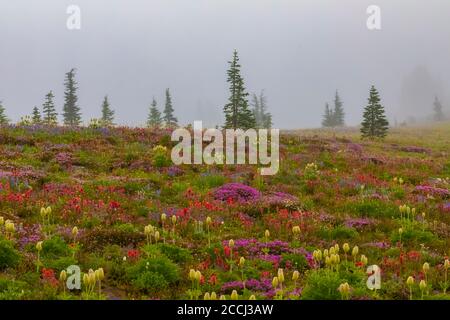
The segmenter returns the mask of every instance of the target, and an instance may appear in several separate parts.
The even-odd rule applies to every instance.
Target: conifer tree
[[[1,101],[0,102],[0,126],[4,126],[9,124],[9,120],[5,113],[5,109]]]
[[[268,129],[272,127],[272,117],[271,113],[268,112],[267,100],[263,90],[262,90],[259,96],[259,102],[260,110],[262,121],[260,128],[263,128]]]
[[[33,109],[32,116],[32,120],[33,124],[37,124],[41,123],[41,114],[37,106],[36,105]]]
[[[388,120],[386,119],[384,107],[380,104],[380,100],[379,93],[373,85],[370,91],[370,96],[368,100],[368,104],[365,108],[364,112],[363,117],[361,132],[363,138],[376,138],[374,137],[384,138],[387,134],[389,126]]]
[[[256,124],[255,128],[263,128],[268,129],[272,127],[272,117],[271,113],[267,112],[268,107],[267,105],[267,101],[263,91],[261,91],[260,95],[253,94],[251,102],[252,110],[255,120]]]
[[[53,98],[54,100],[54,96],[52,91],[50,91],[45,97],[45,101],[43,105],[43,122],[48,125],[52,125],[57,124],[57,114],[54,103]]]
[[[251,102],[252,110],[255,120],[256,124],[256,128],[262,128],[263,118],[261,111],[260,103],[259,102],[259,98],[257,94],[253,93]]]
[[[81,123],[81,115],[80,108],[77,103],[78,102],[77,91],[78,87],[75,78],[76,69],[72,69],[66,74],[65,83],[64,81],[65,90],[64,95],[65,101],[63,109],[63,116],[65,125],[74,126],[79,126]]]
[[[157,103],[154,97],[150,107],[149,112],[147,123],[147,126],[150,127],[160,127],[162,124],[161,112],[159,111],[157,107]]]
[[[342,101],[339,96],[338,91],[336,91],[335,96],[334,102],[333,121],[332,126],[335,127],[341,127],[345,125],[345,115]]]
[[[228,77],[227,82],[229,83],[230,95],[228,102],[223,108],[225,116],[225,123],[224,128],[239,129],[247,130],[246,129],[257,127],[254,113],[249,108],[247,98],[248,94],[245,89],[244,81],[240,73],[240,65],[237,51],[235,50],[233,54],[233,60],[228,62],[230,66],[229,70],[227,71]]]
[[[443,121],[445,118],[445,116],[443,112],[443,107],[438,97],[435,97],[435,100],[433,105],[434,107],[434,120],[437,121]]]
[[[172,100],[169,88],[167,88],[165,93],[166,97],[165,102],[165,107],[163,111],[163,118],[164,122],[167,127],[172,127],[177,126],[178,122],[177,118],[174,115],[174,109],[172,104]]]
[[[107,94],[104,98],[102,105],[102,116],[101,120],[103,125],[110,126],[114,125],[114,117],[115,111],[111,109],[109,101]]]
[[[325,108],[325,112],[323,116],[322,125],[323,127],[330,128],[328,127],[333,127],[334,119],[334,117],[333,110],[331,110],[328,103],[326,103]]]

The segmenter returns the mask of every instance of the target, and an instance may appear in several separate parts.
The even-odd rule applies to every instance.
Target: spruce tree
[[[5,113],[5,109],[1,101],[0,102],[0,126],[4,126],[9,124],[9,120]]]
[[[445,116],[443,112],[443,107],[438,97],[435,97],[434,106],[434,120],[437,121],[443,121],[445,118]]]
[[[37,124],[41,123],[41,114],[37,106],[36,105],[33,109],[32,116],[32,120],[33,124]]]
[[[45,97],[45,101],[43,105],[43,122],[48,125],[52,125],[57,124],[57,114],[54,103],[53,98],[54,100],[54,96],[52,91],[50,91]]]
[[[169,88],[167,88],[165,94],[166,97],[165,102],[165,107],[163,111],[163,118],[164,122],[167,127],[173,127],[177,126],[178,122],[177,118],[173,115],[174,111],[173,105],[172,104],[172,100]]]
[[[345,125],[345,115],[342,101],[339,96],[338,91],[336,91],[335,96],[334,102],[333,121],[332,126],[335,127],[341,127]]]
[[[260,111],[262,119],[262,122],[260,128],[263,128],[268,129],[272,127],[272,117],[271,113],[268,112],[267,100],[263,90],[262,90],[259,96],[259,101]]]
[[[158,109],[156,99],[155,101],[154,97],[150,107],[149,112],[147,123],[147,126],[150,127],[156,128],[161,126],[162,122],[161,113]]]
[[[328,127],[333,127],[334,119],[334,117],[333,110],[331,110],[328,103],[326,103],[325,108],[325,112],[323,116],[322,125],[323,127],[330,128]]]
[[[228,62],[230,66],[229,70],[227,71],[228,77],[227,82],[229,83],[230,95],[228,102],[223,108],[225,116],[225,123],[224,128],[239,129],[247,130],[246,129],[257,127],[254,113],[249,108],[247,98],[248,94],[245,89],[244,81],[240,73],[240,65],[237,51],[235,50],[233,54],[233,60]]]
[[[256,128],[262,128],[263,124],[263,116],[262,114],[258,95],[254,93],[253,95],[252,93],[252,98],[251,103],[253,115],[255,119],[256,124]]]
[[[79,126],[81,123],[81,117],[80,108],[77,104],[78,101],[77,92],[78,87],[75,78],[76,69],[72,69],[66,74],[65,83],[64,81],[65,90],[64,95],[65,101],[63,109],[63,116],[65,125],[74,126]]]
[[[102,105],[102,115],[101,120],[103,125],[107,126],[111,126],[114,125],[114,114],[115,114],[114,110],[111,109],[109,101],[107,94],[104,98]]]
[[[363,138],[376,138],[374,137],[384,138],[387,134],[388,129],[389,125],[388,120],[386,119],[384,107],[380,104],[380,100],[379,93],[373,85],[370,91],[370,96],[368,100],[368,104],[365,108],[363,116],[363,120],[361,129],[361,133]]]

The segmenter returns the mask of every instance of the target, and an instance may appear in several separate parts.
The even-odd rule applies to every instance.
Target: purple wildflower
[[[369,226],[376,224],[376,223],[373,219],[365,218],[347,218],[344,223],[345,227],[360,229],[364,227]]]
[[[416,186],[415,190],[421,192],[434,195],[446,197],[444,196],[450,196],[450,191],[446,189],[434,187],[432,186],[422,185],[418,185],[420,186]]]
[[[258,280],[256,279],[249,279],[245,281],[245,285],[246,289],[248,289],[252,291],[263,292],[267,292],[271,290],[272,288],[271,280],[267,279]],[[244,286],[242,281],[231,281],[233,282],[228,282],[223,284],[221,288],[221,292],[225,293],[229,293],[233,290],[243,291]]]
[[[290,203],[294,203],[298,202],[298,199],[294,196],[286,193],[280,192],[274,192],[267,195],[264,195],[261,201],[267,205],[285,205]]]
[[[249,186],[239,183],[230,183],[222,186],[218,188],[214,191],[214,198],[222,201],[226,201],[230,199],[234,201],[241,202],[250,202],[255,201],[260,199],[261,195],[259,191]]]

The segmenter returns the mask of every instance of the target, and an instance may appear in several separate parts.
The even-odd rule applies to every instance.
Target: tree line
[[[363,117],[360,130],[363,138],[384,138],[387,134],[389,127],[389,123],[385,114],[385,108],[380,104],[381,99],[379,93],[376,88],[372,86],[369,93],[368,103],[366,107],[364,108]],[[342,101],[337,91],[336,90],[334,101],[334,108],[330,108],[329,103],[325,103],[325,110],[322,122],[322,127],[327,128],[336,128],[345,126],[345,115]],[[445,115],[443,111],[443,107],[438,97],[435,97],[433,105],[433,120],[438,122],[446,119]]]
[[[227,81],[229,85],[229,98],[223,109],[225,121],[223,128],[229,129],[272,128],[272,114],[268,110],[267,99],[263,89],[259,94],[253,93],[249,102],[249,94],[245,87],[245,81],[241,74],[241,66],[239,60],[238,52],[234,50],[232,58],[228,63],[229,67],[227,71]],[[380,104],[381,98],[376,88],[372,85],[369,95],[368,103],[364,110],[360,130],[363,138],[385,137],[389,128],[389,123],[386,117],[384,107]],[[78,104],[76,69],[73,68],[65,74],[64,85],[64,104],[62,110],[63,124],[69,126],[80,126],[82,122],[81,108]],[[157,102],[154,97],[149,107],[146,125],[149,127],[178,127],[178,122],[173,105],[170,89],[168,87],[165,91],[165,100],[163,110],[159,110]],[[58,115],[54,102],[55,94],[51,91],[46,94],[41,111],[36,105],[33,109],[31,115],[21,119],[23,124],[33,124],[58,125]],[[322,126],[326,128],[336,128],[345,126],[345,116],[344,105],[338,91],[336,89],[332,108],[327,101],[325,105],[325,110],[322,121]],[[108,95],[105,95],[101,104],[101,117],[93,120],[97,126],[114,126],[115,113],[110,104]],[[439,121],[445,120],[442,103],[436,96],[433,104],[434,120]],[[9,120],[5,113],[5,109],[0,100],[0,125],[8,124]]]
[[[75,78],[77,70],[73,68],[65,74],[64,85],[64,103],[62,111],[63,124],[67,126],[80,126],[82,123],[82,115],[80,106],[78,104],[78,97],[77,92],[78,88],[78,84]],[[54,101],[55,95],[51,89],[45,96],[41,111],[37,106],[33,107],[31,115],[23,117],[21,121],[22,124],[37,124],[53,126],[58,124],[58,114]],[[147,123],[148,126],[167,126],[174,127],[178,125],[178,121],[174,114],[174,110],[170,90],[168,87],[165,92],[166,97],[164,110],[162,114],[158,110],[155,98],[150,107]],[[101,126],[114,126],[115,112],[111,107],[108,95],[105,95],[101,104],[101,117],[98,119],[91,119],[91,123]],[[0,125],[7,125],[10,121],[6,115],[5,109],[0,100]]]

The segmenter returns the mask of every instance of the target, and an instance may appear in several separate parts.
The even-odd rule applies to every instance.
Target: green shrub
[[[438,239],[436,235],[429,231],[425,230],[409,228],[403,230],[403,232],[401,236],[401,241],[405,243],[412,243],[410,244],[419,243],[429,243],[432,241],[437,241]],[[397,230],[393,231],[390,238],[392,243],[396,243],[400,240],[400,236],[399,232]]]
[[[307,260],[304,255],[300,254],[282,254],[281,267],[285,268],[287,264],[293,265],[292,266],[292,268],[299,271],[307,269],[309,265]]]
[[[118,245],[122,247],[129,246],[135,246],[141,242],[145,241],[146,238],[144,234],[136,231],[132,232],[114,229],[110,228],[110,229],[97,228],[86,233],[80,240],[84,248],[88,250],[100,250],[107,245]]]
[[[19,253],[14,247],[12,242],[8,240],[0,240],[0,270],[3,270],[7,268],[11,268],[16,266],[20,261],[20,257]]]
[[[26,283],[21,281],[15,281],[7,279],[1,278],[0,279],[0,300],[19,300],[23,298],[25,294]]]
[[[225,182],[225,177],[222,175],[220,175],[204,174],[199,176],[194,180],[193,185],[200,190],[204,191],[209,189],[218,187],[224,184]]]
[[[318,270],[311,270],[307,273],[306,284],[303,290],[302,295],[302,300],[336,300],[342,298],[338,290],[337,290],[340,284],[343,283],[339,274],[328,269],[320,269]]]
[[[178,266],[166,257],[162,256],[140,260],[137,264],[132,266],[127,269],[127,274],[133,285],[144,292],[151,293],[155,293],[168,286],[180,280],[180,271]]]
[[[352,266],[352,264],[348,263],[346,268],[342,265],[338,273],[329,269],[311,270],[307,272],[304,289],[302,293],[302,299],[307,300],[330,300],[341,299],[341,296],[338,290],[339,285],[347,281],[352,289],[351,296],[355,297],[364,295],[366,292],[365,281],[366,277],[363,271]]]
[[[333,228],[323,227],[321,227],[317,232],[317,236],[321,238],[329,240],[344,239],[351,239],[355,238],[359,235],[357,231],[353,228],[344,226],[337,226]]]
[[[122,249],[120,246],[116,245],[108,245],[103,248],[103,258],[108,261],[121,261],[123,257]]]
[[[168,286],[168,283],[164,276],[158,273],[152,272],[144,272],[139,274],[136,278],[132,280],[132,284],[138,289],[148,293],[154,294],[164,289]]]
[[[184,263],[188,262],[192,260],[192,253],[188,250],[175,245],[160,243],[158,246],[159,251],[170,259],[176,263]]]
[[[50,268],[59,271],[61,271],[72,265],[76,265],[77,264],[77,260],[70,256],[68,257],[61,257],[54,260],[46,260],[44,261],[44,265],[46,268]]]
[[[122,224],[118,224],[114,226],[114,230],[115,229],[119,231],[127,233],[132,233],[136,231],[136,229],[134,225],[130,223],[126,223]]]
[[[332,239],[350,239],[355,238],[359,235],[356,229],[350,227],[342,226],[338,226],[334,228],[333,228],[331,233],[332,235]]]
[[[66,256],[70,254],[70,250],[68,246],[62,238],[58,236],[53,237],[47,240],[43,241],[42,250],[42,256],[48,258],[54,258],[62,256]]]
[[[361,201],[354,203],[347,203],[344,208],[344,211],[348,211],[360,216],[361,217],[370,217],[374,218],[385,217],[394,217],[398,215],[398,208],[396,205],[385,202],[379,200],[371,199],[365,199]]]

